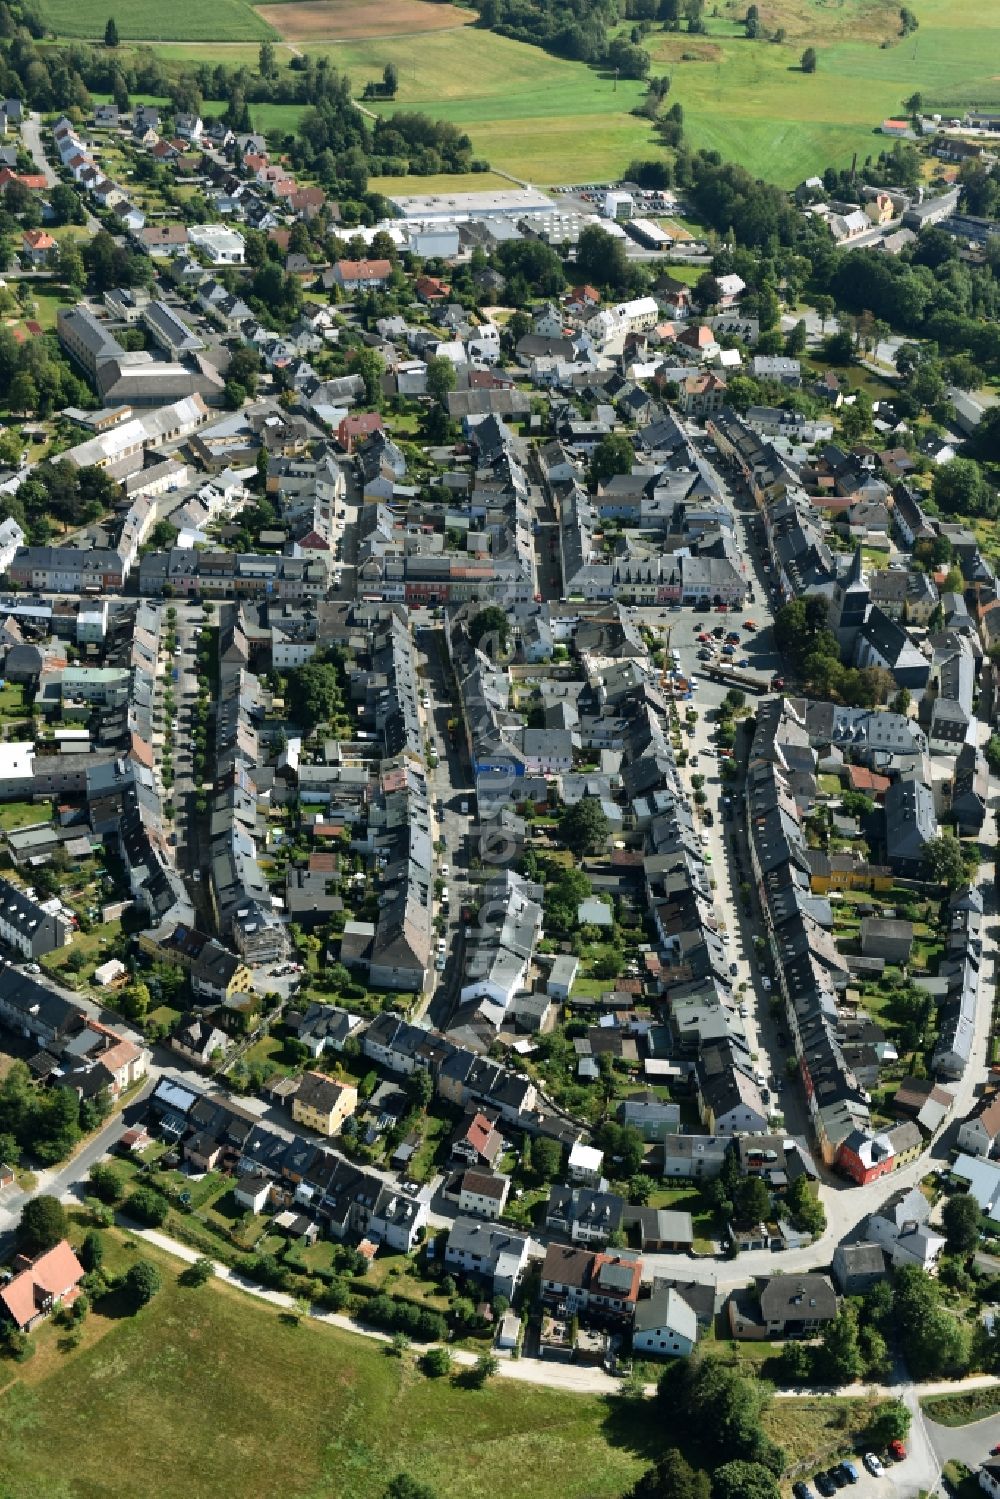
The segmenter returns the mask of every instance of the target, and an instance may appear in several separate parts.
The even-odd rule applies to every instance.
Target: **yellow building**
[[[346,1119],[355,1112],[358,1102],[357,1089],[352,1085],[341,1083],[321,1073],[308,1071],[303,1076],[298,1089],[292,1100],[292,1113],[294,1121],[326,1136],[333,1136],[341,1130]]]

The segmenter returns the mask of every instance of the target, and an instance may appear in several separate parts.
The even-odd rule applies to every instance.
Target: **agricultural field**
[[[256,12],[286,41],[309,43],[316,40],[345,40],[397,36],[453,29],[467,25],[475,19],[475,12],[445,3],[429,3],[425,0],[385,0],[375,8],[359,0],[282,0],[282,3],[259,5]]]
[[[732,0],[718,17],[710,17],[705,38],[653,31],[645,40],[656,73],[669,73],[672,79],[671,99],[684,107],[686,136],[693,146],[713,149],[779,185],[790,186],[829,165],[847,165],[855,151],[861,159],[891,144],[874,131],[883,118],[900,112],[903,99],[921,90],[925,109],[954,109],[963,104],[1000,107],[1000,14],[972,0],[927,0],[914,7],[920,23],[917,33],[883,47],[898,25],[898,6],[863,0],[824,4],[816,0],[779,0],[759,7],[766,30],[785,26],[789,40],[782,46],[765,40],[747,41],[742,24],[745,6]],[[797,65],[806,44],[816,46],[820,61],[815,75],[805,75]]]
[[[470,135],[476,152],[500,169],[535,184],[556,184],[618,175],[632,156],[652,147],[650,124],[627,113],[643,97],[643,84],[621,80],[616,91],[613,80],[581,64],[561,60],[532,47],[484,31],[465,29],[310,47],[310,54],[325,53],[333,65],[349,73],[357,93],[368,79],[380,79],[385,63],[394,62],[399,72],[399,91],[395,100],[371,105],[384,114],[399,109],[419,109],[462,126]]]
[[[122,41],[250,41],[274,36],[274,31],[245,0],[217,0],[210,6],[198,0],[175,0],[171,5],[157,5],[154,0],[118,0],[113,11]],[[59,37],[102,40],[109,13],[107,4],[91,0],[42,0],[40,11],[48,26]]]
[[[218,1283],[191,1290],[177,1284],[178,1263],[142,1244],[141,1253],[161,1268],[165,1287],[152,1303],[135,1318],[114,1307],[90,1313],[81,1349],[64,1353],[56,1327],[41,1327],[36,1358],[6,1374],[0,1409],[5,1491],[15,1494],[75,1495],[75,1499],[130,1499],[138,1490],[167,1499],[203,1499],[232,1492],[253,1499],[324,1494],[332,1499],[379,1499],[390,1476],[404,1466],[446,1499],[489,1499],[502,1469],[505,1495],[520,1499],[612,1499],[626,1491],[649,1459],[638,1456],[639,1421],[600,1402],[505,1380],[478,1391],[419,1374],[411,1358],[391,1359],[379,1344],[315,1323],[292,1326],[276,1311]],[[143,1437],[140,1480],[135,1463],[108,1461],[119,1450],[122,1412]],[[119,1270],[134,1253],[108,1235],[108,1266]]]
[[[369,179],[369,190],[387,195],[444,195],[457,192],[505,190],[511,187],[510,180],[494,172],[478,173],[473,176],[445,174],[426,176],[397,176],[375,177]],[[418,429],[413,425],[410,436]]]
[[[124,40],[153,41],[165,62],[217,60],[254,64],[257,40],[270,35],[286,60],[305,46],[351,76],[357,94],[392,61],[400,72],[398,96],[373,106],[386,113],[414,107],[466,128],[478,153],[500,170],[540,185],[615,177],[633,156],[657,152],[650,123],[629,113],[644,95],[642,83],[612,77],[470,25],[472,13],[458,6],[419,0],[391,0],[377,8],[351,0],[292,0],[253,8],[243,0],[224,0],[210,9],[189,0],[156,11],[148,0],[125,0],[115,17]],[[950,110],[972,103],[1000,108],[1000,11],[973,0],[920,0],[917,32],[899,39],[897,0],[764,0],[759,12],[766,31],[785,30],[784,44],[744,37],[744,0],[724,0],[707,19],[706,36],[668,33],[654,26],[645,39],[654,73],[671,75],[670,100],[684,105],[686,137],[693,146],[711,148],[779,185],[789,186],[830,164],[847,165],[855,152],[862,158],[887,146],[877,127],[914,90],[922,91],[925,108]],[[90,0],[42,0],[46,18],[57,36],[101,37],[107,15]],[[293,129],[298,115],[292,106],[250,106],[256,128]],[[805,76],[797,66],[805,44],[818,48],[817,73]]]

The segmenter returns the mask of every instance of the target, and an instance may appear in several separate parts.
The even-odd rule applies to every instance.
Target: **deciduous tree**
[[[66,1237],[68,1230],[68,1219],[65,1209],[56,1197],[43,1194],[31,1199],[24,1205],[16,1233],[18,1247],[24,1254],[33,1257],[49,1249]]]
[[[156,1266],[148,1261],[140,1259],[134,1262],[127,1271],[123,1281],[123,1289],[136,1311],[149,1303],[162,1287],[162,1277]]]

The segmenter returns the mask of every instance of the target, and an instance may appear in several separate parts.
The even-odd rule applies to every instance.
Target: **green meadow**
[[[169,4],[158,4],[153,0],[119,0],[110,8],[107,0],[41,0],[40,9],[47,24],[58,37],[96,39],[103,38],[105,25],[112,10],[122,39],[139,41],[249,41],[275,36],[275,32],[245,0],[214,0],[210,5],[201,0],[174,0]]]
[[[847,165],[855,151],[861,159],[884,148],[887,140],[875,132],[882,119],[901,112],[902,101],[916,90],[922,92],[925,109],[946,112],[967,105],[1000,108],[1000,10],[975,0],[916,0],[919,31],[884,48],[875,38],[878,28],[861,22],[866,7],[860,3],[838,7],[836,25],[815,5],[795,5],[800,31],[785,46],[762,40],[748,41],[734,21],[711,20],[708,38],[687,38],[655,31],[646,40],[656,73],[669,72],[672,79],[671,100],[683,104],[686,136],[694,146],[714,149],[764,178],[788,187],[828,165]],[[802,74],[797,63],[806,44],[816,46],[820,61],[815,75]],[[851,13],[858,15],[862,38],[851,37]],[[683,52],[701,54],[683,61]],[[768,6],[761,6],[766,26]]]
[[[137,1317],[100,1301],[84,1326],[84,1346],[71,1352],[51,1322],[32,1335],[39,1351],[25,1366],[5,1365],[0,1403],[4,1495],[13,1499],[133,1499],[142,1494],[164,1499],[321,1499],[380,1499],[390,1477],[402,1468],[429,1485],[443,1499],[618,1499],[646,1466],[637,1449],[649,1451],[656,1433],[641,1431],[639,1416],[595,1398],[564,1394],[527,1383],[495,1379],[482,1391],[420,1374],[412,1357],[391,1358],[383,1345],[313,1322],[294,1326],[277,1311],[217,1282],[192,1290],[177,1284],[178,1263],[142,1244],[140,1253],[160,1265],[165,1288]],[[117,1269],[133,1254],[108,1234],[108,1261]]]
[[[785,43],[746,39],[742,28],[743,0],[724,0],[709,18],[707,35],[694,37],[653,28],[644,39],[655,73],[671,76],[670,101],[682,103],[689,143],[716,150],[768,180],[788,186],[817,171],[877,152],[887,143],[876,129],[915,90],[922,92],[926,108],[948,112],[972,104],[1000,108],[1000,6],[985,6],[981,0],[913,0],[920,29],[900,40],[896,0],[763,0],[760,9],[765,28],[786,30]],[[474,27],[337,41],[332,7],[329,40],[277,44],[280,57],[305,49],[349,73],[358,92],[391,61],[399,71],[399,95],[381,110],[420,109],[467,129],[477,151],[499,170],[540,185],[612,178],[636,155],[656,154],[656,138],[648,122],[629,113],[644,95],[642,83],[612,77]],[[159,42],[157,49],[170,64],[221,58],[253,65],[256,40],[275,32],[244,0],[220,0],[211,8],[192,0],[155,8],[148,0],[123,0],[115,15],[123,38]],[[66,36],[101,36],[106,18],[106,0],[41,0],[53,31]],[[293,106],[251,106],[255,127],[293,130],[298,116]],[[806,44],[818,48],[818,71],[805,76],[797,64]]]
[[[325,53],[334,65],[348,72],[358,89],[366,79],[379,77],[386,62],[393,62],[399,70],[399,92],[393,104],[375,106],[385,111],[416,108],[457,123],[468,132],[477,150],[495,166],[536,184],[554,184],[615,176],[635,153],[651,148],[652,137],[649,122],[630,116],[628,111],[643,97],[644,85],[635,81],[615,81],[583,65],[552,57],[538,49],[483,31],[466,28],[444,32],[309,46],[310,53]]]

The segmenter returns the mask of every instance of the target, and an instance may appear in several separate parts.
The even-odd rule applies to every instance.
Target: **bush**
[[[96,1164],[89,1173],[89,1185],[94,1195],[103,1203],[111,1205],[120,1202],[124,1194],[124,1187],[120,1178],[109,1165]]]
[[[424,1373],[433,1378],[440,1378],[449,1374],[452,1367],[452,1355],[446,1348],[436,1347],[427,1351],[420,1360],[420,1364]]]
[[[162,1278],[156,1266],[146,1260],[137,1260],[130,1267],[122,1281],[122,1288],[136,1310],[142,1309],[162,1288]]]
[[[166,1199],[155,1189],[148,1187],[142,1187],[135,1190],[127,1199],[124,1205],[125,1212],[147,1227],[157,1227],[163,1224],[169,1212],[169,1205]]]
[[[182,1272],[179,1278],[180,1282],[186,1286],[193,1287],[200,1287],[215,1276],[215,1267],[213,1262],[208,1256],[200,1256]]]
[[[384,1330],[391,1332],[402,1331],[417,1342],[432,1342],[442,1339],[446,1333],[445,1320],[439,1313],[418,1307],[411,1303],[383,1294],[372,1297],[364,1309],[364,1320]]]

